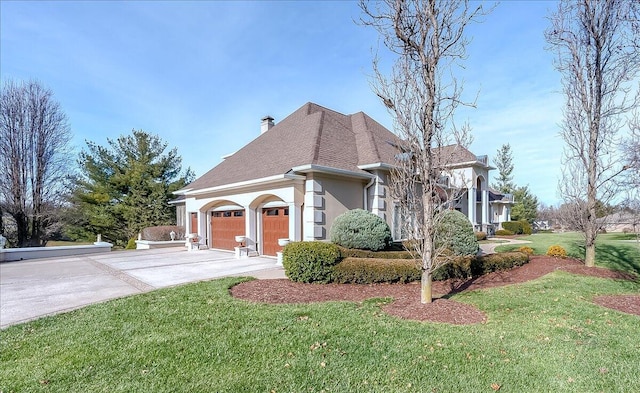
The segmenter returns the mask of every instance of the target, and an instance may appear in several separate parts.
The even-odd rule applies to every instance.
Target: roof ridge
[[[352,132],[356,135],[364,135],[363,141],[366,141],[367,145],[366,147],[356,142],[356,147],[358,155],[358,162],[360,165],[364,164],[362,148],[372,152],[375,157],[375,161],[380,161],[381,159],[380,153],[374,137],[373,132],[368,121],[368,116],[364,112],[360,111],[349,116],[351,123]],[[360,130],[354,123],[354,121],[361,121],[363,126],[363,130]]]
[[[325,112],[323,111],[319,111],[320,115],[319,124],[317,132],[315,136],[315,143],[313,156],[312,161],[312,163],[317,163],[320,154],[321,142],[322,135],[324,127],[325,119]]]

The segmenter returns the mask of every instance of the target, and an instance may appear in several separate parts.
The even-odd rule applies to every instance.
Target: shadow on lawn
[[[639,252],[632,249],[637,246],[633,244],[628,245],[624,244],[608,244],[596,243],[596,266],[610,268],[608,269],[634,273],[640,276],[640,260],[638,257]],[[578,251],[582,256],[580,259],[584,260],[585,250],[584,242],[578,246]]]
[[[633,250],[634,245],[626,245],[596,244],[596,260],[604,260],[607,267],[614,270],[620,270],[628,272],[634,272],[640,276],[640,258],[638,258],[639,252]]]

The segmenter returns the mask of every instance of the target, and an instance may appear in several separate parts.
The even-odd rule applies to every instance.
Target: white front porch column
[[[482,222],[483,226],[489,223],[488,214],[489,205],[488,200],[488,190],[484,189],[486,190],[482,190],[481,200],[482,204],[481,206]]]
[[[469,188],[467,193],[468,199],[468,213],[467,211],[469,221],[474,225],[476,224],[476,189],[472,187],[473,188]]]
[[[248,250],[248,253],[252,252],[257,252],[256,243],[258,238],[257,221],[257,209],[253,209],[249,206],[245,206],[245,212],[244,210],[245,220],[245,245]]]
[[[288,203],[289,211],[289,239],[292,241],[298,241],[302,240],[301,235],[302,230],[301,226],[302,220],[302,212],[301,205],[294,202]]]

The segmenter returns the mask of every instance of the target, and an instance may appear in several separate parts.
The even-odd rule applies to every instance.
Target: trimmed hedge
[[[393,259],[371,258],[346,258],[334,267],[333,282],[340,283],[355,283],[359,284],[380,283],[405,283],[420,280],[421,276],[421,270],[417,261],[410,259]]]
[[[483,270],[481,264],[482,263],[479,257],[463,256],[464,257],[459,257],[433,271],[432,278],[435,281],[440,281],[452,278],[460,278],[464,279],[481,275]]]
[[[375,251],[384,249],[391,243],[392,239],[391,231],[388,224],[380,217],[362,209],[355,209],[346,212],[338,216],[335,220],[330,231],[330,236],[331,242],[344,247],[371,250]]]
[[[496,237],[497,236],[511,236],[515,233],[509,230],[504,229],[500,229],[495,232]]]
[[[339,247],[341,258],[364,258],[387,259],[413,259],[413,256],[407,251],[374,251],[368,250],[354,249]]]
[[[481,274],[485,274],[497,271],[506,270],[510,269],[514,267],[521,266],[529,262],[529,257],[526,253],[516,252],[508,252],[491,254],[480,257],[482,269]]]
[[[420,280],[422,272],[419,261],[406,259],[358,258],[346,258],[334,267],[334,282],[345,283],[358,283],[362,284],[388,282],[407,282]],[[519,252],[508,252],[504,253],[492,254],[478,257],[466,256],[457,257],[451,262],[433,271],[433,280],[438,281],[452,278],[465,279],[478,276],[496,271],[505,270],[528,263],[529,259],[527,254]]]
[[[309,283],[327,283],[331,281],[334,267],[340,260],[340,251],[337,245],[330,243],[313,241],[311,242],[295,242],[287,244],[283,249],[283,264],[286,275],[291,281]]]
[[[487,238],[487,234],[485,232],[479,231],[480,232],[475,232],[476,240],[479,241],[486,240]]]

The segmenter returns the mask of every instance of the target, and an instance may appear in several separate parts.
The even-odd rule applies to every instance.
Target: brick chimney
[[[271,116],[268,115],[261,119],[261,134],[264,133],[270,129],[275,125],[274,120]]]

